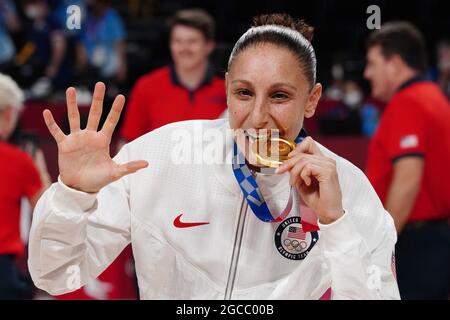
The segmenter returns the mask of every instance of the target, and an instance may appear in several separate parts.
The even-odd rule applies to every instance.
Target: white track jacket
[[[174,123],[155,130],[126,145],[114,159],[119,163],[143,159],[149,162],[149,167],[106,186],[96,194],[85,193],[69,188],[59,180],[44,193],[35,208],[29,244],[29,270],[36,286],[54,295],[66,293],[83,285],[106,269],[128,244],[132,244],[141,299],[318,299],[331,287],[332,299],[399,299],[399,293],[393,269],[393,255],[396,233],[392,218],[384,209],[377,195],[363,173],[349,162],[319,145],[325,155],[336,160],[345,214],[331,225],[318,224],[320,231],[305,233],[301,231],[299,205],[295,205],[288,217],[282,223],[263,223],[251,211],[233,174],[230,155],[223,151],[222,163],[201,164],[195,163],[174,164],[173,157],[181,146],[174,141],[181,131],[195,138],[191,140],[193,148],[204,147],[232,150],[233,138],[229,136],[221,141],[211,142],[211,136],[202,139],[196,130],[214,129],[224,133],[229,127],[228,119],[210,121],[199,120]],[[281,175],[256,175],[256,180],[272,212],[281,212],[286,205],[289,195],[289,173]],[[192,159],[199,155],[195,150]]]

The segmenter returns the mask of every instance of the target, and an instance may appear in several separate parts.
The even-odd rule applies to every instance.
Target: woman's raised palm
[[[148,166],[147,162],[142,160],[134,161],[123,164],[117,164],[110,158],[109,149],[112,135],[120,116],[125,100],[124,95],[119,95],[115,98],[110,112],[101,130],[97,131],[102,112],[103,102],[105,91],[105,85],[99,81],[95,87],[87,125],[85,129],[80,129],[80,117],[76,100],[76,92],[74,88],[69,88],[66,92],[68,115],[71,133],[66,136],[58,126],[49,110],[45,110],[43,114],[45,122],[50,132],[57,142],[58,148],[58,159],[60,178],[64,184],[72,188],[89,193],[97,192],[106,185],[126,175]]]

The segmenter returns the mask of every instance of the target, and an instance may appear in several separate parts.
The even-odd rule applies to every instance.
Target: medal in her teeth
[[[250,150],[254,155],[258,164],[264,166],[268,167],[275,168],[279,167],[283,162],[289,159],[288,154],[295,149],[296,145],[295,143],[283,138],[266,136],[266,137],[257,138],[252,142],[250,146]]]
[[[299,198],[293,187],[291,187],[290,194],[287,205],[281,213],[275,214],[270,211],[264,198],[243,154],[239,149],[235,141],[233,149],[232,167],[236,179],[242,191],[243,195],[254,214],[263,222],[281,222],[288,216],[293,206],[294,198]],[[296,144],[300,143],[307,135],[303,129],[294,142],[281,138],[270,135],[260,135],[252,136],[247,132],[247,136],[252,137],[250,151],[253,152],[261,165],[271,167],[278,167],[284,161],[288,159],[288,154],[294,149]]]
[[[251,158],[259,165],[269,168],[277,168],[285,161],[289,159],[288,154],[295,149],[296,143],[279,136],[279,130],[263,130],[254,135],[253,129],[245,132],[250,139],[250,147],[249,149]]]

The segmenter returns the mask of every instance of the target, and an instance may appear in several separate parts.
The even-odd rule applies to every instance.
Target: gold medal
[[[250,149],[256,158],[257,164],[268,167],[276,168],[280,166],[283,162],[289,159],[288,154],[295,149],[296,145],[295,143],[283,138],[273,137],[256,138],[251,144]]]

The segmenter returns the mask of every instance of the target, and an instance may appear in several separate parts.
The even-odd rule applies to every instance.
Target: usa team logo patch
[[[275,245],[279,253],[284,257],[291,260],[303,260],[314,246],[319,239],[318,232],[314,231],[305,233],[302,228],[300,217],[291,217],[284,220],[277,228],[274,239]]]

